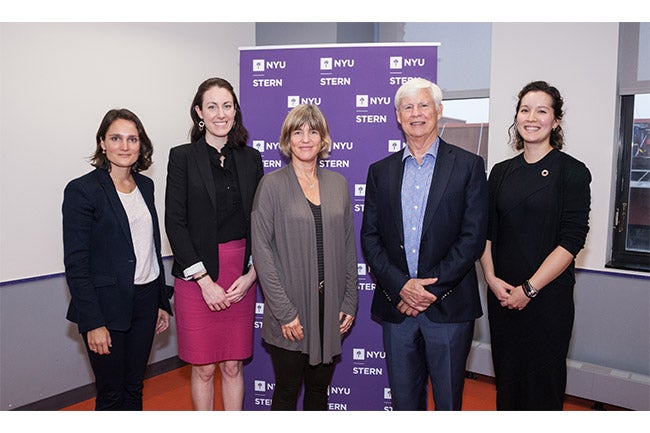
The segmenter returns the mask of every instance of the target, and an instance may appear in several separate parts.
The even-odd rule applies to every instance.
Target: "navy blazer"
[[[441,140],[439,146],[423,223],[418,266],[418,278],[439,278],[436,283],[425,288],[439,298],[424,313],[431,321],[445,323],[469,321],[482,315],[475,264],[485,249],[488,214],[488,193],[484,162],[481,157]],[[376,279],[377,287],[374,293],[371,310],[374,316],[388,322],[399,323],[407,317],[396,308],[400,300],[399,292],[410,278],[405,254],[401,197],[401,190],[404,167],[402,150],[370,165],[368,172],[361,237],[362,248],[371,273]]]
[[[218,279],[219,271],[216,191],[208,154],[208,145],[202,137],[198,142],[176,146],[170,150],[168,166],[165,202],[165,223],[166,231],[174,256],[174,262],[171,273],[178,278],[184,278],[183,271],[195,263],[202,262],[213,281]],[[247,235],[246,249],[242,272],[246,271],[251,250],[250,235],[250,217],[254,195],[258,184],[264,172],[260,153],[251,147],[245,146],[238,148],[232,148],[231,152],[236,169],[243,210],[246,217]]]
[[[130,328],[133,308],[134,280],[136,260],[127,216],[110,175],[106,170],[99,168],[68,183],[65,189],[62,209],[65,276],[71,295],[71,299],[66,318],[76,323],[81,333],[105,326],[111,330],[124,331]],[[137,173],[132,174],[152,217],[154,240],[160,271],[157,281],[160,287],[159,307],[172,314],[169,298],[171,294],[166,287],[161,252],[161,243],[159,225],[154,202],[154,185],[152,179]]]

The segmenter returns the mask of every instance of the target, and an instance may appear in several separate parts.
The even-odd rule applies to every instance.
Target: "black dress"
[[[559,245],[574,255],[583,247],[588,230],[590,199],[589,185],[591,178],[589,171],[581,162],[557,150],[553,150],[540,161],[528,165],[522,154],[495,166],[490,176],[490,215],[488,239],[492,241],[492,255],[496,276],[516,287],[533,275],[548,255]],[[550,283],[521,311],[503,308],[492,292],[488,289],[488,309],[494,370],[496,378],[498,410],[561,410],[566,386],[566,361],[574,318],[573,288],[575,283],[574,261],[560,276]]]

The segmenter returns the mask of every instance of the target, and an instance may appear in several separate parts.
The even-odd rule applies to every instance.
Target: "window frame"
[[[629,270],[650,272],[650,252],[634,251],[627,249],[629,196],[630,192],[631,176],[633,130],[634,120],[635,94],[620,96],[620,141],[617,168],[617,179],[613,226],[611,258],[605,267]]]

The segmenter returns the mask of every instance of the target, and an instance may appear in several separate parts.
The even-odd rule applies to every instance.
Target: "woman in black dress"
[[[520,92],[514,122],[510,129],[511,141],[516,150],[524,150],[518,156],[495,165],[489,177],[490,207],[488,238],[481,262],[488,287],[488,308],[493,362],[497,389],[497,410],[562,410],[566,384],[566,361],[574,318],[573,288],[575,283],[575,257],[585,244],[590,207],[590,172],[583,163],[561,151],[564,139],[560,124],[563,116],[563,100],[558,90],[542,81],[528,83]]]

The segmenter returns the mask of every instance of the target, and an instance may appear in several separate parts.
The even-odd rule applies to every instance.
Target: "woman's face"
[[[228,134],[233,126],[236,113],[234,100],[230,92],[224,88],[214,86],[204,93],[203,98],[202,107],[195,106],[195,110],[199,117],[205,122],[206,134],[206,140],[210,143],[212,137],[225,144]]]
[[[140,141],[138,132],[135,123],[129,120],[121,119],[116,119],[110,125],[103,139],[100,140],[100,144],[103,150],[112,167],[129,168],[138,161],[140,150]]]
[[[550,139],[551,131],[559,125],[559,121],[556,119],[554,114],[552,97],[546,93],[541,91],[530,91],[522,97],[519,109],[516,116],[516,121],[517,129],[526,144],[545,143],[550,144]]]
[[[298,129],[294,130],[291,134],[290,145],[292,157],[303,162],[315,162],[322,149],[322,137],[318,130],[310,128],[309,124],[305,123]]]

